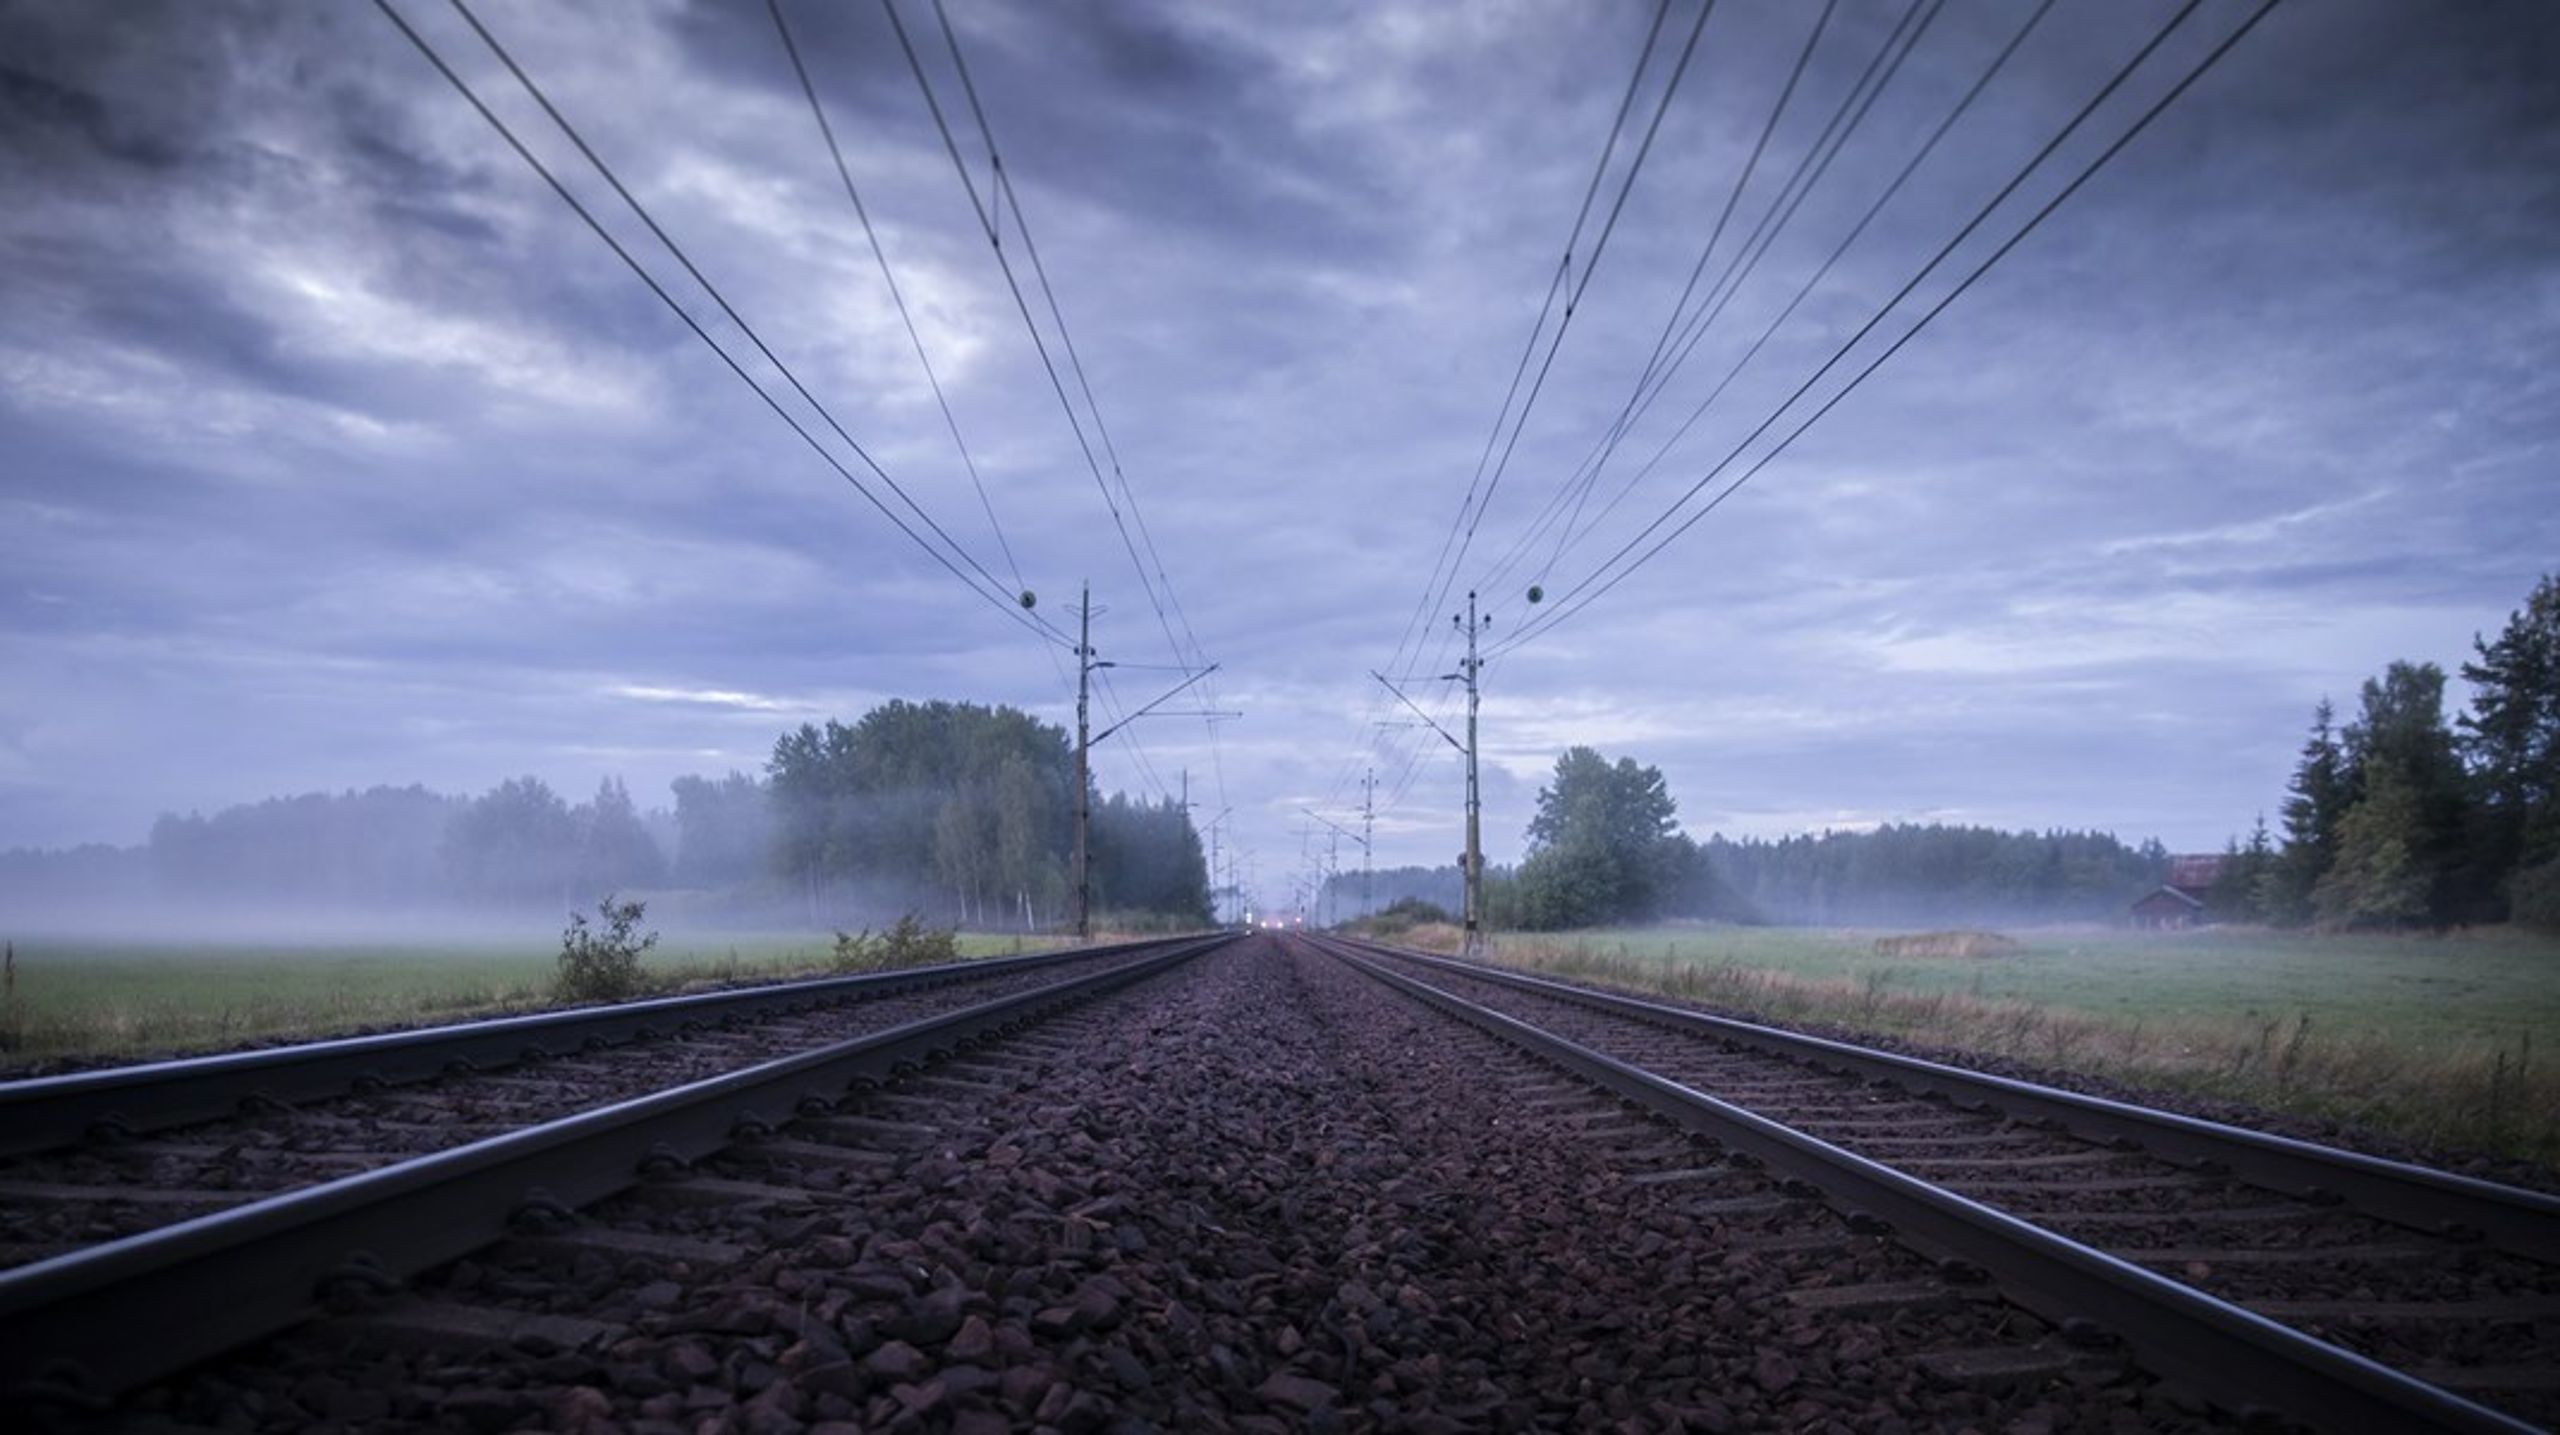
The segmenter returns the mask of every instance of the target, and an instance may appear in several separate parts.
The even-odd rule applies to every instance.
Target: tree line
[[[1560,756],[1528,829],[1528,851],[1518,866],[1487,870],[1486,919],[1493,927],[1548,930],[1665,920],[1706,920],[1746,924],[1879,925],[1979,921],[2110,921],[2162,879],[2170,856],[2155,840],[2131,846],[2104,832],[2011,832],[1972,826],[1902,824],[1774,839],[1693,838],[1678,829],[1677,804],[1658,768],[1576,746]],[[1404,868],[1373,874],[1375,905],[1413,898],[1454,913],[1461,905],[1459,872],[1452,867]],[[1356,911],[1357,875],[1331,878],[1341,911]]]
[[[774,855],[780,872],[816,906],[830,888],[859,891],[884,886],[933,895],[934,906],[965,922],[994,927],[1049,925],[1067,911],[1075,784],[1073,749],[1064,730],[1008,707],[892,701],[851,724],[805,725],[778,740],[768,769]],[[1211,920],[1208,870],[1202,843],[1181,802],[1093,797],[1089,875],[1095,912],[1146,912],[1203,924]]]
[[[143,845],[0,852],[0,901],[24,919],[75,919],[167,900],[194,910],[389,914],[452,907],[550,911],[590,905],[608,892],[683,890],[691,900],[674,905],[698,917],[769,921],[786,914],[825,924],[912,910],[933,921],[1025,930],[1064,921],[1073,793],[1072,749],[1063,730],[1010,708],[897,701],[848,725],[804,726],[779,737],[764,772],[675,778],[672,809],[640,810],[620,778],[606,777],[588,800],[572,803],[537,776],[513,777],[472,798],[411,786],[286,797],[156,820]],[[1093,797],[1093,879],[1097,911],[1129,911],[1187,923],[1208,921],[1208,875],[1198,836],[1181,804],[1113,794]]]
[[[2473,658],[2458,669],[2471,688],[2470,703],[2448,724],[2445,712],[2446,673],[2435,664],[2396,661],[2360,686],[2356,714],[2342,726],[2330,701],[2320,700],[2281,808],[2280,839],[2260,820],[2246,841],[2232,840],[2210,905],[2223,919],[2339,928],[2517,921],[2547,929],[2560,928],[2560,576],[2546,574],[2493,641],[2475,634]]]

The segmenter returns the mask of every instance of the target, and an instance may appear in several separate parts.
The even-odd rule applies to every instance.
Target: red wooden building
[[[2130,914],[2133,926],[2145,929],[2180,929],[2207,924],[2207,898],[2220,876],[2226,859],[2222,854],[2173,855],[2164,884],[2131,905]]]

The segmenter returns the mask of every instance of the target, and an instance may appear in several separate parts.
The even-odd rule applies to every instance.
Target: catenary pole
[[[1483,659],[1478,656],[1478,634],[1491,623],[1489,615],[1479,618],[1476,593],[1469,591],[1466,617],[1462,620],[1467,646],[1460,674],[1466,687],[1467,711],[1465,754],[1466,764],[1464,882],[1464,955],[1479,956],[1483,943],[1484,909],[1482,884],[1481,817],[1478,740],[1480,691],[1478,678]],[[1462,623],[1453,615],[1452,623]]]
[[[1079,609],[1077,719],[1077,741],[1074,773],[1075,791],[1075,827],[1072,854],[1072,892],[1075,935],[1079,942],[1090,939],[1089,832],[1090,823],[1089,722],[1090,679],[1096,665],[1091,640],[1091,605],[1089,581],[1081,585]]]
[[[1376,784],[1375,772],[1373,767],[1363,777],[1362,879],[1361,915],[1365,917],[1374,913],[1373,877],[1374,795]]]

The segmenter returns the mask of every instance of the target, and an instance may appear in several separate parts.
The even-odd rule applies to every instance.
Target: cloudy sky
[[[1366,675],[1382,669],[1450,717],[1449,611],[1475,586],[1492,618],[1484,711],[1488,850],[1514,858],[1543,773],[1575,741],[1663,766],[1690,831],[1770,834],[1907,819],[2095,827],[2209,848],[2277,802],[2310,707],[2399,657],[2454,663],[2560,560],[2560,18],[2547,4],[2300,0],[2280,7],[1975,284],[1721,506],[1586,605],[1612,554],[1693,514],[1941,299],[2255,8],[2206,0],[1936,270],[1922,269],[2183,7],[2095,0],[1724,0],[1700,27],[1693,3],[950,3],[950,20],[1012,189],[995,213],[1044,354],[980,222],[995,173],[930,4],[898,10],[964,158],[956,167],[881,7],[783,0],[826,114],[977,472],[974,484],[763,4],[480,0],[473,12],[871,462],[868,468],[681,269],[444,0],[399,0],[416,31],[821,446],[924,537],[903,535],[638,280],[382,14],[365,4],[7,2],[0,31],[0,845],[140,840],[155,813],[386,781],[468,792],[531,771],[576,794],[613,772],[651,803],[677,774],[758,768],[781,728],[904,695],[1010,703],[1071,720],[1072,660],[996,595],[1029,586],[1058,626],[1089,578],[1118,711],[1142,703],[1205,654],[1227,723],[1148,718],[1098,751],[1107,787],[1191,791],[1272,896],[1299,870],[1307,806],[1356,826],[1361,774],[1378,772],[1380,861],[1444,862],[1458,845],[1459,763]],[[1693,275],[1721,306],[1618,443],[1612,435]],[[1770,416],[1917,274],[1921,283],[1774,425]],[[1578,299],[1560,339],[1548,300],[1560,271]],[[1027,261],[1026,216],[1066,337]],[[1525,355],[1538,397],[1504,407]]]

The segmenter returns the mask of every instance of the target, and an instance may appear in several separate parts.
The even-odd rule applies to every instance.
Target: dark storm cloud
[[[532,768],[572,791],[619,771],[648,803],[676,773],[756,766],[782,726],[901,694],[1015,702],[1064,717],[1062,668],[900,538],[677,325],[368,6],[18,3],[0,4],[0,447],[1,843],[137,837],[154,812],[379,780],[468,789]],[[2550,565],[2560,323],[2560,18],[2545,6],[2287,5],[2143,139],[1756,484],[1588,613],[1489,670],[1488,840],[1506,858],[1558,747],[1583,740],[1664,765],[1692,829],[1761,832],[1906,818],[2103,826],[2211,846],[2276,797],[2308,707],[2398,656],[2451,662]],[[1240,725],[1142,724],[1099,754],[1107,784],[1209,791],[1275,891],[1297,861],[1297,814],[1373,762],[1404,797],[1380,822],[1382,861],[1445,860],[1457,773],[1429,735],[1387,728],[1374,684],[1458,506],[1615,109],[1652,7],[954,4],[950,10],[1144,517]],[[488,2],[482,15],[737,305],[887,468],[992,567],[1005,570],[760,3],[569,6]],[[880,8],[802,2],[787,9],[1042,613],[1095,581],[1106,654],[1136,664],[1170,656]],[[1809,7],[1729,0],[1712,20],[1464,571],[1483,580],[1617,409],[1814,20]],[[2067,3],[1972,120],[1688,439],[1550,573],[1539,557],[1487,587],[1507,633],[1528,575],[1562,588],[1707,469],[2171,11]],[[2029,8],[1950,6],[1700,354],[1609,470],[1611,492],[1743,348]],[[696,312],[712,312],[442,5],[402,9]],[[1736,219],[1736,243],[1903,9],[1843,5]],[[929,4],[900,5],[979,181],[987,171]],[[2243,11],[2211,3],[2188,58]]]
[[[1380,206],[1389,198],[1379,180],[1343,166],[1344,157],[1305,136],[1280,104],[1285,94],[1273,55],[1242,47],[1209,21],[1220,17],[1190,9],[1074,4],[955,9],[953,20],[1012,173],[1036,198],[1104,208],[1226,251],[1267,247],[1304,261],[1348,257],[1394,237]],[[878,6],[793,5],[788,13],[825,102],[844,111],[834,118],[857,138],[893,134],[900,143],[938,152],[943,144],[915,87],[894,30]],[[803,100],[762,5],[697,4],[680,11],[675,32],[725,78],[791,107]],[[944,115],[983,189],[986,154],[932,8],[908,3],[899,10],[922,65],[940,88]],[[1074,88],[1053,83],[1062,72],[1083,77]]]

